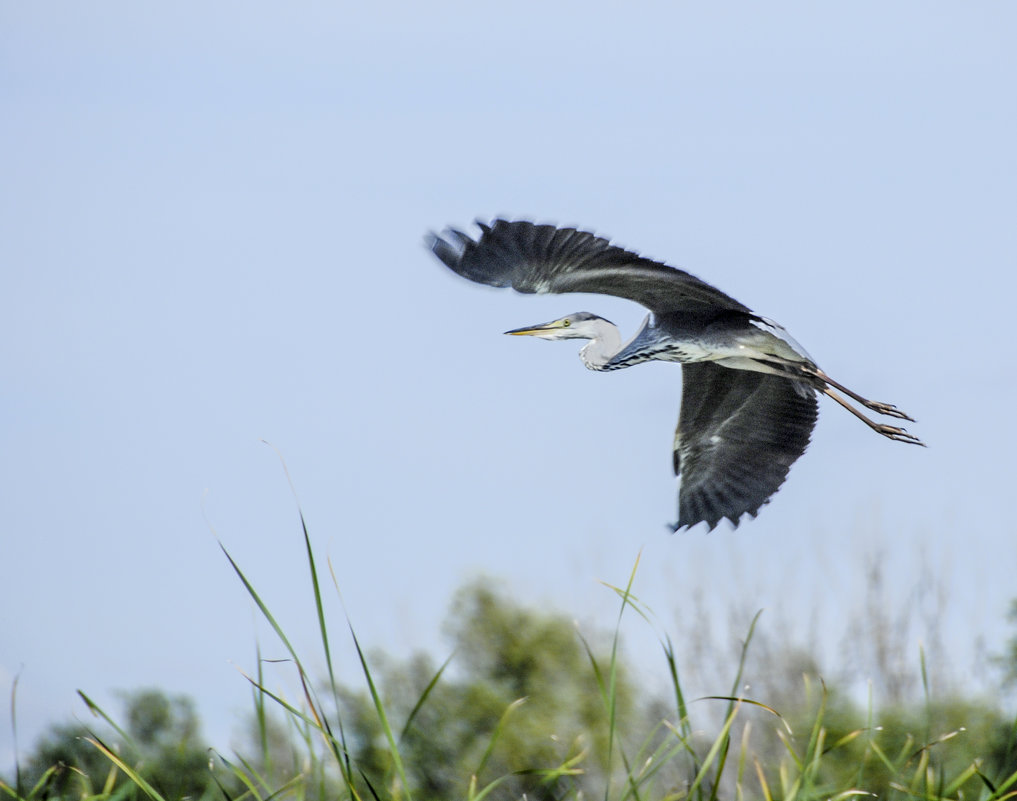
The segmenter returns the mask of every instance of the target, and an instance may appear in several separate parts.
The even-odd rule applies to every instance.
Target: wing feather
[[[498,219],[489,226],[478,222],[482,232],[478,241],[455,229],[448,229],[440,235],[432,234],[428,239],[428,245],[437,257],[456,273],[476,282],[498,287],[511,287],[522,293],[555,293],[584,292],[605,294],[630,299],[658,314],[712,315],[720,311],[750,311],[747,307],[689,273],[613,245],[606,239],[577,229]]]
[[[683,394],[674,451],[674,469],[681,478],[679,493],[679,518],[675,529],[706,521],[711,530],[726,516],[736,527],[742,514],[754,516],[783,483],[791,466],[805,451],[818,416],[818,405],[814,391],[801,392],[792,379],[770,374],[726,368],[709,362],[683,364]]]

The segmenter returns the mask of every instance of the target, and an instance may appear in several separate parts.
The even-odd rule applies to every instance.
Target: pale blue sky
[[[453,589],[475,574],[497,576],[517,598],[550,603],[584,620],[610,625],[615,600],[597,581],[623,582],[642,548],[638,594],[676,628],[698,590],[714,608],[777,609],[796,638],[821,630],[833,659],[859,595],[865,556],[881,551],[902,603],[926,565],[949,592],[939,632],[965,658],[979,636],[998,644],[1017,559],[1012,507],[1015,439],[1012,311],[1017,263],[1017,4],[922,2],[285,4],[0,3],[0,487],[0,547],[6,596],[0,615],[0,683],[18,673],[22,748],[49,722],[80,711],[76,687],[110,704],[113,690],[153,684],[195,696],[212,740],[223,747],[249,693],[234,665],[252,668],[255,639],[280,656],[215,543],[218,534],[303,648],[316,638],[293,499],[269,439],[285,456],[321,557],[330,555],[362,641],[404,657],[415,646],[446,654],[439,627]],[[669,450],[680,394],[680,369],[659,363],[601,376],[582,369],[573,345],[514,340],[501,331],[579,310],[595,311],[630,329],[644,312],[620,301],[592,296],[527,297],[470,285],[440,267],[421,246],[426,230],[500,214],[579,225],[687,269],[785,326],[840,382],[914,413],[927,451],[885,441],[827,402],[811,446],[771,505],[740,529],[667,535],[675,504]],[[10,728],[0,724],[0,767],[11,763]]]

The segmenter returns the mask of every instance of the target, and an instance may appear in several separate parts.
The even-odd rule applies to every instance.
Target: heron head
[[[509,335],[520,335],[533,336],[549,340],[580,339],[594,339],[602,335],[605,326],[614,328],[613,324],[603,318],[588,312],[577,312],[550,322],[519,328],[504,332]]]

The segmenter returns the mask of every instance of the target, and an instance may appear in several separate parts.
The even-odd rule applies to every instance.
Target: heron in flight
[[[725,517],[736,527],[744,513],[755,517],[784,481],[792,464],[804,453],[817,418],[817,392],[823,392],[885,438],[923,446],[922,442],[903,428],[872,420],[845,397],[880,415],[914,421],[891,404],[866,399],[829,377],[783,327],[757,314],[733,298],[688,273],[611,244],[608,240],[577,229],[497,219],[490,226],[478,222],[482,233],[477,240],[453,228],[427,238],[428,247],[449,269],[472,281],[497,287],[509,286],[522,293],[599,293],[630,299],[651,311],[637,332],[626,342],[614,324],[590,312],[579,312],[548,322],[505,332],[550,340],[587,339],[579,354],[587,368],[607,372],[654,359],[682,364],[683,386],[679,419],[673,446],[673,465],[680,482],[676,530],[705,521],[711,530]]]

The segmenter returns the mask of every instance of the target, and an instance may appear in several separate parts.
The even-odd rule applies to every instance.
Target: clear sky
[[[946,602],[924,615],[969,669],[980,637],[998,651],[1007,602],[1016,595],[1014,302],[1017,289],[1017,3],[1001,2],[851,2],[823,3],[261,3],[0,3],[0,555],[5,593],[0,615],[0,699],[17,673],[21,747],[50,722],[81,711],[77,687],[114,708],[115,689],[154,685],[195,696],[209,735],[223,747],[249,696],[236,667],[252,668],[256,637],[269,656],[281,656],[215,543],[219,536],[303,649],[316,639],[294,500],[271,442],[284,455],[320,555],[332,558],[346,604],[363,642],[403,657],[419,646],[445,656],[440,624],[453,589],[475,575],[491,575],[519,599],[549,603],[579,618],[610,626],[616,602],[597,581],[623,582],[642,549],[637,593],[677,632],[698,592],[712,608],[774,609],[796,640],[821,632],[834,658],[860,594],[866,558],[883,562],[899,603],[909,603],[923,574],[935,577]],[[501,215],[580,225],[691,271],[784,326],[843,384],[912,412],[928,450],[888,442],[826,401],[811,447],[757,521],[669,536],[675,493],[670,447],[680,394],[680,368],[660,363],[602,375],[585,371],[570,344],[504,338],[501,331],[583,309],[632,329],[644,310],[600,296],[533,297],[471,285],[442,268],[421,246],[426,230]],[[11,764],[11,731],[0,723],[0,768]]]

